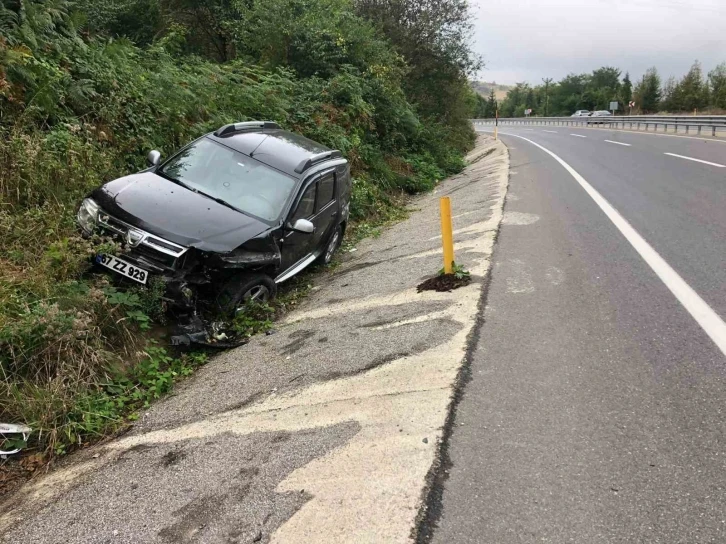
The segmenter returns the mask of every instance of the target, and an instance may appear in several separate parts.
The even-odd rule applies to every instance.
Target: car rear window
[[[335,178],[332,172],[324,175],[318,182],[318,211],[324,207],[334,199],[335,189]]]

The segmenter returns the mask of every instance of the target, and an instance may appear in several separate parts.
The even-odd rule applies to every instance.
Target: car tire
[[[216,307],[223,314],[232,317],[236,314],[243,305],[249,301],[253,301],[264,304],[274,299],[277,293],[277,285],[271,277],[265,274],[259,273],[252,274],[246,273],[242,273],[231,278],[225,282],[219,291],[216,300]]]
[[[325,265],[330,264],[335,253],[342,243],[343,237],[343,230],[341,225],[338,225],[334,231],[331,234],[323,252],[317,259],[318,264]]]

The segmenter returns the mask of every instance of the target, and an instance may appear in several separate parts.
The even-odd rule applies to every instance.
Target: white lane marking
[[[683,159],[701,163],[717,167],[724,168],[726,167],[726,165],[711,162],[707,161],[686,156],[666,152],[665,155],[667,155]]]
[[[577,134],[572,133],[569,135],[582,138],[586,138],[588,136]]]
[[[603,141],[610,143],[623,146],[630,146],[632,145],[627,143],[621,142],[609,140],[607,140],[607,139]]]
[[[639,135],[678,138],[683,138],[687,139],[700,140],[706,142],[726,143],[726,139],[718,136],[717,137],[705,136],[689,136],[673,134],[653,132],[649,132],[636,129],[621,129],[601,127],[586,127],[582,126],[577,129],[608,131]]]
[[[723,353],[726,357],[726,324],[721,318],[646,241],[609,202],[576,171],[567,163],[556,154],[539,144],[522,136],[509,133],[500,133],[522,139],[541,149],[552,157],[563,166],[591,197],[645,261]]]
[[[543,131],[549,133],[553,133],[557,134],[558,133],[557,131],[545,130]]]
[[[534,129],[523,129],[526,131],[534,131]]]

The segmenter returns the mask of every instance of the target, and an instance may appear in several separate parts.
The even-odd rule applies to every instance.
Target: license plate
[[[109,255],[101,254],[96,256],[96,263],[112,270],[117,273],[143,284],[146,284],[149,272],[117,257]]]

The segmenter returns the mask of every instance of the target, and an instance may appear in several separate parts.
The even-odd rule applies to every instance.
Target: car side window
[[[313,182],[305,191],[302,196],[294,213],[291,218],[291,222],[294,222],[299,219],[308,219],[314,214],[315,210],[316,188],[317,184]]]
[[[331,172],[324,175],[318,182],[318,201],[317,210],[321,210],[335,198],[335,175]]]

